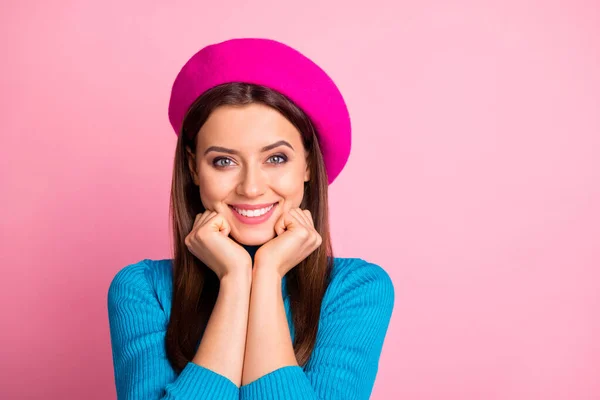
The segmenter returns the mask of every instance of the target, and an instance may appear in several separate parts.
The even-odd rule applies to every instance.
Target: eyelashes
[[[233,160],[228,157],[221,156],[216,158],[212,161],[212,165],[217,168],[222,169],[229,167],[235,164]],[[276,154],[271,156],[266,160],[272,160],[274,159],[278,161],[272,162],[268,162],[276,165],[284,164],[288,161],[288,157],[283,154]]]
[[[275,158],[277,158],[281,160],[281,161],[274,163],[277,164],[282,164],[288,161],[288,158],[283,154],[277,154],[270,157],[269,156],[269,160]]]
[[[227,164],[223,165],[222,163],[219,162],[224,161],[232,162],[232,160],[226,157],[218,157],[214,159],[212,163],[213,165],[214,166],[218,168],[224,168],[230,165],[231,164]]]

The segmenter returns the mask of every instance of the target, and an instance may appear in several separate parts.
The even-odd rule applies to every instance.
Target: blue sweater
[[[108,312],[117,398],[124,399],[265,400],[287,399],[292,400],[361,400],[370,398],[378,369],[379,359],[394,305],[394,288],[388,273],[378,265],[356,258],[335,258],[331,282],[323,299],[316,343],[311,357],[305,366],[283,366],[239,388],[230,379],[190,361],[178,376],[170,365],[165,351],[165,337],[170,315],[172,294],[172,259],[156,260],[145,259],[125,267],[114,276],[108,291]],[[282,293],[292,342],[294,335],[285,276],[282,280]]]

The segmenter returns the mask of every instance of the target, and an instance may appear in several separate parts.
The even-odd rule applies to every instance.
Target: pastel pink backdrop
[[[114,399],[115,395],[106,302],[107,287],[119,268],[143,258],[170,258],[168,202],[175,137],[167,120],[167,106],[171,83],[183,62],[203,45],[237,36],[272,37],[299,48],[332,75],[347,99],[353,120],[353,150],[347,168],[330,189],[334,246],[337,256],[358,256],[380,264],[390,273],[396,287],[396,303],[372,399],[507,399],[600,399],[600,65],[600,8],[595,1],[556,2],[552,1],[356,2],[341,1],[165,2],[113,1],[3,1],[0,23],[2,53],[0,134],[2,239],[0,399]]]

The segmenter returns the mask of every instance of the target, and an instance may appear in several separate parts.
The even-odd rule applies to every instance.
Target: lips
[[[250,204],[231,204],[228,206],[233,207],[240,209],[250,211],[248,210],[253,210],[270,207],[272,205],[276,203],[266,203],[264,204],[258,204],[254,205]]]
[[[252,225],[259,224],[268,220],[273,213],[278,203],[272,203],[264,205],[252,205],[253,208],[247,208],[242,211],[246,216],[237,211],[236,207],[232,205],[229,206],[237,219],[243,223]],[[256,213],[258,209],[267,209],[265,213],[261,215],[247,215],[250,213]],[[259,208],[258,206],[263,206]]]

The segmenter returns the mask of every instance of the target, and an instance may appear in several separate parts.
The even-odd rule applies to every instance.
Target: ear
[[[188,163],[188,167],[192,176],[193,180],[196,185],[199,185],[198,180],[198,178],[196,172],[196,159],[195,154],[191,151],[189,147],[186,146],[186,150]]]
[[[310,179],[310,169],[308,165],[307,165],[304,178],[304,182],[308,182]]]

